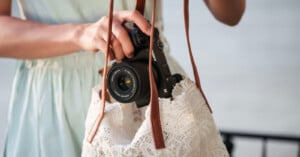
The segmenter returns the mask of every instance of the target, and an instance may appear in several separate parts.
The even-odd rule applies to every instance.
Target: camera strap
[[[135,10],[139,11],[142,15],[144,14],[145,2],[145,0],[136,0],[136,5]]]
[[[108,68],[109,54],[110,52],[111,54],[111,46],[110,48],[111,43],[112,29],[113,10],[114,0],[110,0],[109,6],[108,25],[107,41],[108,41],[106,46],[105,59],[104,67],[102,73],[102,89],[99,94],[101,99],[100,110],[99,114],[94,124],[93,125],[92,129],[89,134],[87,139],[89,143],[93,143],[92,142],[97,132],[104,117],[105,105],[105,103],[107,95],[106,88],[107,90],[106,84],[106,80]]]
[[[158,94],[152,71],[152,55],[154,36],[154,31],[156,12],[156,0],[152,0],[152,8],[151,31],[150,39],[149,56],[149,77],[151,94],[150,97],[150,114],[152,133],[153,138],[155,146],[158,149],[165,148],[165,145],[161,126],[159,109]],[[109,9],[109,13],[107,41],[107,48],[105,54],[105,62],[102,77],[103,75],[102,82],[102,92],[100,92],[101,97],[101,101],[100,112],[94,124],[92,129],[89,134],[88,138],[88,142],[91,143],[95,136],[104,117],[105,103],[107,95],[106,88],[106,82],[108,59],[109,54],[112,51],[110,46],[111,44],[112,29],[113,7],[114,0],[110,0]],[[192,64],[194,76],[195,81],[198,88],[203,95],[205,101],[210,111],[212,112],[210,107],[204,94],[200,84],[200,80],[197,68],[194,59],[192,52],[189,35],[189,0],[184,0],[184,19],[186,36],[191,64]],[[143,14],[145,6],[145,0],[136,0],[136,10]]]
[[[190,59],[190,61],[192,65],[194,77],[195,83],[198,88],[202,94],[205,101],[210,111],[211,114],[212,112],[212,110],[202,89],[200,82],[200,79],[196,64],[194,60],[194,59],[190,42],[189,31],[189,0],[184,0],[183,13],[184,11],[184,23],[185,27],[186,39],[188,47]]]
[[[160,118],[159,106],[158,95],[157,87],[153,76],[152,69],[152,55],[153,51],[155,23],[156,11],[156,0],[152,0],[152,8],[151,27],[150,43],[149,50],[149,61],[148,66],[150,86],[150,116],[152,132],[152,135],[156,149],[166,148],[165,147],[164,138],[163,136]]]

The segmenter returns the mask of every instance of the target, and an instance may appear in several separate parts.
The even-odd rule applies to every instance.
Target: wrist
[[[81,45],[83,44],[81,44],[83,36],[83,35],[86,29],[90,24],[76,24],[72,26],[74,27],[73,30],[71,40],[72,43],[80,50],[84,49],[83,48]]]

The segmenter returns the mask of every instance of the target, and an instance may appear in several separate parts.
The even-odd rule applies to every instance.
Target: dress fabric
[[[66,55],[44,59],[26,60],[19,60],[15,74],[9,112],[9,119],[6,139],[4,151],[4,157],[54,157],[58,156],[65,157],[75,157],[81,155],[83,136],[84,138],[84,123],[91,98],[92,88],[96,85],[101,83],[101,77],[97,74],[104,61],[104,55],[100,52],[94,54],[82,51]],[[79,23],[95,22],[103,16],[107,14],[107,9],[109,5],[109,0],[18,0],[21,17],[28,20],[50,24]],[[115,3],[115,10],[131,9],[134,8],[135,0],[117,0]],[[162,32],[161,3],[159,0],[157,11],[158,16],[156,25]],[[181,71],[179,66],[167,55],[171,67],[171,71]],[[147,4],[146,15],[150,15],[149,4]],[[165,52],[168,52],[168,47],[166,41],[165,44]],[[166,40],[161,35],[162,41]]]

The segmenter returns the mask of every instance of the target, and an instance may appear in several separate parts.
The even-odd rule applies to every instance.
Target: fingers
[[[113,54],[114,58],[118,61],[122,60],[124,58],[124,54],[125,54],[123,50],[122,46],[118,39],[114,36],[112,38],[112,45],[111,45],[113,50]],[[127,55],[126,57],[128,57]]]
[[[120,60],[124,58],[124,56],[128,57],[129,58],[132,56],[133,52],[134,49],[127,32],[121,25],[116,22],[113,22],[112,31],[111,43],[110,45],[113,51],[113,57],[114,55],[116,60]],[[99,29],[99,38],[103,40],[107,45],[107,37],[108,29],[106,25],[101,25]],[[105,49],[101,49],[102,51]],[[123,42],[120,42],[121,41]]]
[[[96,51],[101,50],[106,53],[107,49],[107,42],[105,40],[101,39],[100,39],[96,41],[97,45],[96,47],[99,49]],[[115,55],[113,54],[115,53],[109,52],[108,53],[108,59],[111,60],[116,59]]]
[[[122,24],[118,22],[114,22],[112,28],[112,32],[116,39],[120,44],[123,50],[124,55],[129,58],[133,56],[134,51],[134,47],[128,34],[128,32]],[[114,41],[115,43],[115,40]]]
[[[132,43],[128,34],[128,29],[123,26],[124,22],[132,22],[136,24],[141,30],[143,32],[148,35],[152,34],[151,33],[151,29],[150,25],[144,17],[139,12],[135,11],[119,11],[114,13],[114,15],[112,25],[112,30],[111,45],[110,45],[113,51],[113,54],[110,54],[110,58],[114,58],[118,61],[122,60],[126,55],[127,58],[131,58],[134,54],[134,47]],[[104,17],[103,17],[96,23],[98,28],[97,32],[95,32],[98,36],[97,38],[98,42],[97,46],[101,51],[105,52],[106,48],[107,40],[108,26],[108,22],[109,18],[106,16]]]
[[[114,51],[114,56],[115,54],[116,59],[121,59],[125,56],[129,58],[133,56],[134,47],[132,43],[128,34],[128,32],[125,27],[123,27],[122,23],[118,20],[117,19],[113,19],[112,28],[112,43],[111,45]],[[99,36],[106,41],[107,39],[107,33],[108,28],[107,23],[108,18],[106,18],[102,20],[100,26],[100,32]]]
[[[114,13],[114,17],[118,19],[121,23],[128,22],[132,22],[136,24],[141,30],[144,33],[148,35],[152,34],[151,33],[151,27],[147,20],[144,17],[140,12],[136,11],[119,11]]]

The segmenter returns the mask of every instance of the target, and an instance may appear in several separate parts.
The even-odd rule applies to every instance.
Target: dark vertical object
[[[224,143],[230,156],[232,157],[232,153],[234,148],[234,145],[232,141],[232,136],[228,134],[224,136]]]
[[[263,138],[263,144],[262,153],[262,157],[267,157],[267,138]]]
[[[300,157],[300,141],[298,144],[298,157]]]

